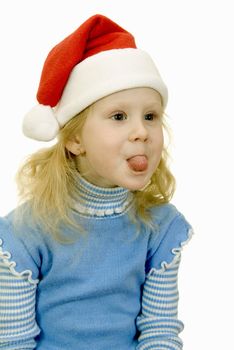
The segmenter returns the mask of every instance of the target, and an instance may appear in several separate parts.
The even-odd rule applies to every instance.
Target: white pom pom
[[[51,107],[39,104],[31,109],[25,116],[23,122],[23,131],[24,135],[30,138],[40,141],[50,141],[54,139],[58,133],[59,129],[59,125],[57,120]]]

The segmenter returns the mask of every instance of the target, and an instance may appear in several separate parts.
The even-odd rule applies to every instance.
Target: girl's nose
[[[148,132],[146,128],[146,127],[142,121],[134,121],[132,124],[131,131],[130,129],[129,136],[129,141],[133,142],[137,141],[146,142],[148,139]]]

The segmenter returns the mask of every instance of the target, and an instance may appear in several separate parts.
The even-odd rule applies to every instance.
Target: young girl
[[[191,227],[180,212],[169,202],[174,192],[174,179],[167,166],[167,153],[163,143],[164,113],[167,102],[167,89],[153,61],[147,53],[137,48],[133,36],[108,18],[101,15],[95,15],[82,24],[77,30],[53,48],[45,61],[37,95],[39,103],[24,117],[23,130],[26,136],[43,141],[49,141],[57,137],[57,143],[30,156],[22,166],[17,176],[22,204],[0,221],[0,349],[83,350],[183,349],[179,335],[184,325],[177,317],[178,298],[177,277],[182,246],[188,241],[192,233]]]

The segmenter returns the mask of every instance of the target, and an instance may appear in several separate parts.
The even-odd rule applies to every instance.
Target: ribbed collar
[[[79,174],[78,173],[77,184],[77,197],[73,201],[73,208],[78,212],[92,216],[101,216],[118,215],[125,211],[125,210],[133,200],[133,194],[127,189],[121,187],[109,188],[105,188],[96,186],[90,183]]]

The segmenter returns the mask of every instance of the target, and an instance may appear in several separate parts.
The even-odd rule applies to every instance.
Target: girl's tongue
[[[142,155],[137,155],[139,156],[135,156],[127,160],[130,168],[135,171],[144,171],[146,170],[148,166],[148,162],[147,157]]]

